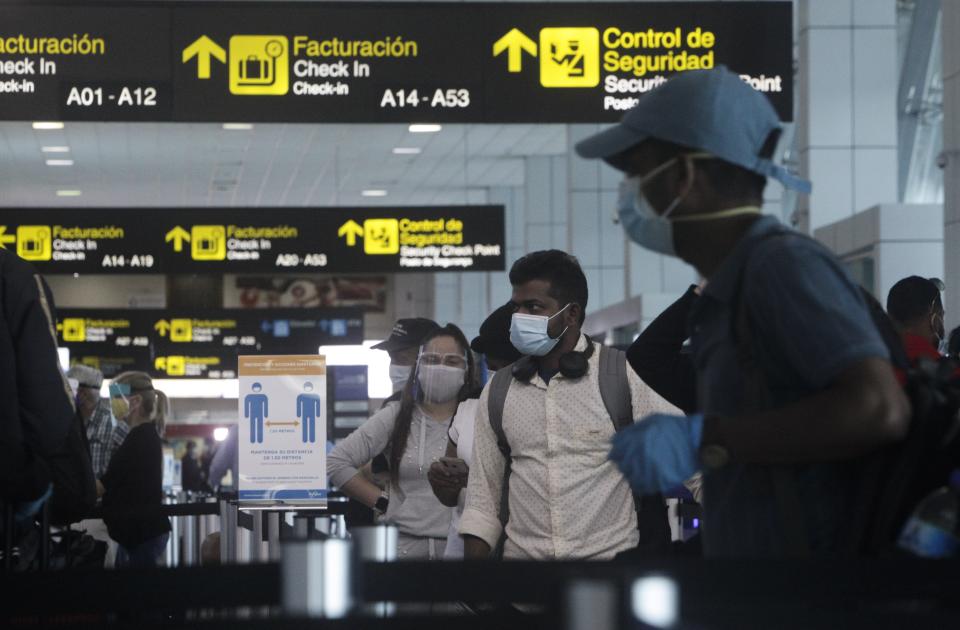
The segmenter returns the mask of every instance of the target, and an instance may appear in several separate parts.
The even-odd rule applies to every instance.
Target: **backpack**
[[[960,410],[960,382],[954,376],[957,363],[945,357],[938,361],[924,360],[914,367],[910,365],[901,339],[893,322],[876,299],[869,292],[860,288],[872,321],[889,352],[892,365],[906,374],[905,392],[911,404],[912,413],[907,436],[900,442],[884,446],[869,454],[851,461],[860,471],[847,539],[842,542],[841,553],[848,556],[878,555],[895,551],[898,536],[913,510],[929,493],[946,484],[950,472],[960,465],[960,426],[957,415]],[[770,466],[775,497],[785,528],[784,534],[788,553],[801,556],[810,555],[809,543],[802,528],[802,510],[793,479],[788,466]],[[746,264],[738,281],[731,320],[740,368],[756,397],[767,395],[764,377],[756,361],[743,290]],[[793,236],[807,239],[822,245],[808,236],[793,231],[777,231],[758,237],[757,241]]]
[[[631,396],[627,372],[626,354],[620,350],[601,345],[599,353],[599,387],[602,400],[617,432],[631,426],[634,422]],[[501,537],[493,555],[498,558],[502,557],[504,544],[506,540],[506,527],[509,517],[509,481],[511,473],[511,449],[503,427],[503,413],[508,392],[514,379],[512,366],[497,371],[491,381],[488,403],[490,425],[497,439],[497,445],[505,459],[505,463],[499,509],[499,518],[502,528]],[[640,547],[658,548],[670,544],[670,529],[663,495],[634,496],[634,500],[640,538]]]

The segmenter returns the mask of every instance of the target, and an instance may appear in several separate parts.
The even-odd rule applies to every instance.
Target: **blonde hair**
[[[164,437],[167,419],[171,414],[169,400],[166,394],[161,390],[154,390],[156,398],[155,402],[155,406],[152,418],[157,426],[157,430],[161,438]]]
[[[141,400],[141,416],[149,421],[154,420],[157,407],[157,393],[154,389],[151,377],[146,372],[133,371],[129,371],[117,375],[112,381],[113,384],[124,384],[129,386],[131,391],[131,395],[136,394],[140,396]]]

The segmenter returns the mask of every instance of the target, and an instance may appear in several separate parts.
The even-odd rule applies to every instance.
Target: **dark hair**
[[[960,327],[956,327],[948,334],[947,354],[952,358],[956,359],[960,358]]]
[[[550,286],[548,293],[563,306],[570,303],[578,303],[581,308],[580,324],[584,321],[588,300],[588,287],[586,278],[578,261],[574,256],[559,250],[544,250],[527,254],[514,263],[508,276],[512,286],[519,286],[534,280],[548,281]]]
[[[388,448],[389,452],[388,460],[391,479],[394,484],[398,483],[400,463],[405,452],[410,433],[414,405],[423,398],[417,383],[419,360],[402,391],[399,411],[395,420]],[[421,349],[429,344],[433,339],[445,336],[452,337],[464,352],[466,356],[467,366],[464,384],[457,399],[463,401],[476,386],[477,377],[474,359],[465,335],[457,325],[449,323],[445,326],[438,328],[427,335],[420,345]]]
[[[931,307],[936,306],[942,309],[942,305],[938,281],[917,276],[910,276],[899,281],[890,289],[887,299],[887,311],[891,318],[901,327],[906,326],[930,315]]]
[[[765,176],[721,159],[711,159],[696,161],[696,169],[705,176],[721,198],[734,199],[748,197],[762,202],[767,180]],[[646,141],[663,163],[686,154],[703,152],[700,150],[652,138]],[[761,150],[759,157],[771,159],[779,137],[779,130],[773,130]]]

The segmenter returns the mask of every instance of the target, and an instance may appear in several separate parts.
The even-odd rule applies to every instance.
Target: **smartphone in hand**
[[[460,458],[446,457],[442,457],[438,460],[447,472],[459,474],[468,474],[468,467],[465,461]]]

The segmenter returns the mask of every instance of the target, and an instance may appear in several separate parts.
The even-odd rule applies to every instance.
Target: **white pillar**
[[[943,152],[946,162],[943,172],[944,188],[944,265],[947,289],[944,295],[948,331],[960,323],[960,179],[960,4],[952,1],[942,2],[942,72],[944,91],[943,114]]]
[[[897,45],[895,0],[799,0],[799,82],[798,139],[802,175],[814,181],[814,195],[800,197],[801,229],[809,231],[844,218],[877,204],[897,201]]]

